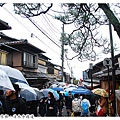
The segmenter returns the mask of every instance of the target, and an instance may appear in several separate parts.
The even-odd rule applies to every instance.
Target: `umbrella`
[[[15,90],[9,78],[6,73],[2,70],[0,68],[0,89],[5,90],[6,89],[10,89],[14,91],[15,91]]]
[[[63,93],[66,97],[67,96],[69,95],[69,91],[67,91]],[[74,93],[70,93],[73,95],[74,95]]]
[[[91,93],[86,95],[86,99],[88,99],[92,105],[94,105],[96,100],[100,99],[99,98],[99,95],[95,94],[91,91]]]
[[[25,84],[29,85],[27,81],[23,75],[20,71],[14,68],[8,66],[0,65],[0,69],[1,69],[7,74],[11,81],[11,82],[15,83],[16,82],[26,83]]]
[[[37,100],[37,95],[34,91],[34,94],[32,90],[32,93],[31,90],[22,88],[20,92],[21,98],[22,96],[25,100],[26,98],[26,102],[27,101]]]
[[[51,87],[52,88],[58,87],[58,85],[56,84],[52,84]]]
[[[77,87],[68,87],[70,88],[66,88],[65,91],[69,91],[67,92],[71,91],[75,89],[77,89]]]
[[[91,93],[91,91],[87,89],[81,88],[77,88],[79,89],[73,89],[71,92],[75,94],[86,94],[87,95]]]
[[[56,100],[59,100],[59,95],[56,91],[49,88],[47,89],[42,89],[39,91],[43,93],[45,97],[48,97],[48,92],[52,92]]]
[[[104,97],[108,97],[108,93],[105,89],[99,88],[95,88],[97,89],[92,90],[93,93]]]
[[[41,92],[39,92],[41,91],[37,88],[32,87],[35,91],[37,95],[37,100],[41,100],[40,99],[45,97],[43,93]]]
[[[55,88],[50,88],[56,91],[64,91],[64,89],[60,87],[53,87]]]
[[[25,100],[26,98],[26,102],[27,101],[37,100],[37,94],[33,88],[28,85],[24,83],[17,82],[14,84],[18,84],[21,89],[20,92],[21,98],[22,96]]]

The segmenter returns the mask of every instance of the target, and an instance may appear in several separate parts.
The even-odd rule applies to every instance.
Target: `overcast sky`
[[[48,35],[56,44],[57,42],[57,45],[55,44],[49,39],[44,35],[27,19],[20,16],[16,14],[14,14],[12,4],[7,4],[3,7],[5,8],[0,8],[0,14],[1,18],[0,19],[8,23],[12,28],[11,30],[2,31],[2,32],[11,37],[19,39],[26,39],[31,43],[37,47],[41,49],[46,52],[45,55],[49,57],[51,60],[51,62],[60,65],[62,63],[60,58],[61,52],[61,48],[56,45],[62,46],[59,44],[61,44],[59,40],[60,40],[60,35],[62,31],[62,24],[60,21],[53,19],[48,15],[47,15],[36,17],[33,18],[34,22],[37,23],[44,32],[48,32],[45,34],[50,34]],[[105,55],[101,54],[99,59],[98,60],[94,62],[90,61],[81,62],[77,60],[77,58],[74,59],[70,61],[68,61],[65,59],[64,65],[66,69],[64,70],[69,73],[70,73],[70,68],[74,69],[73,70],[74,76],[75,77],[78,79],[82,78],[82,71],[83,71],[89,68],[89,63],[91,63],[95,64],[100,61],[107,57],[110,57],[110,53],[109,55]],[[106,26],[100,30],[103,35],[109,38],[109,28]],[[71,58],[75,55],[73,51],[71,50],[69,46],[66,46],[64,47],[68,49],[68,57]],[[117,36],[116,32],[113,31],[113,39],[115,44],[116,40],[118,45],[120,44],[119,39]],[[66,26],[65,27],[65,32],[68,32],[70,28]],[[58,9],[57,2],[53,9]],[[117,54],[120,52],[118,51],[114,53]],[[33,33],[33,35],[31,38],[31,33]],[[68,66],[69,63],[69,68]]]

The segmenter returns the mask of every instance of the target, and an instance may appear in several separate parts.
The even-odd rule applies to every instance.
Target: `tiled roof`
[[[19,45],[23,44],[27,46],[30,46],[32,48],[36,51],[38,51],[39,54],[39,51],[43,53],[46,53],[44,51],[29,43],[26,39],[23,39],[21,40],[9,42],[4,42],[4,44],[12,46],[13,45],[17,45],[21,44]]]
[[[10,29],[12,28],[8,25],[9,24],[4,21],[0,20],[0,30],[5,30]]]

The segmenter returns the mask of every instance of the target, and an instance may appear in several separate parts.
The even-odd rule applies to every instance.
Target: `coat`
[[[46,112],[46,109],[45,98],[42,98],[39,102],[39,106],[38,104],[39,108],[39,114],[42,116],[44,116]]]
[[[21,98],[19,97],[13,100],[9,100],[9,99],[4,100],[3,104],[4,114],[12,115],[17,114],[22,114],[20,115],[25,114],[27,114],[27,109],[26,102]]]
[[[72,110],[72,102],[73,98],[69,96],[67,96],[66,95],[65,100],[66,109],[68,109]]]
[[[46,116],[57,116],[57,109],[56,100],[55,99],[47,98],[46,105]],[[49,108],[52,107],[52,109]]]
[[[39,115],[37,113],[38,101],[36,100],[32,100],[34,101],[28,101],[27,104],[27,113],[29,114],[33,114],[35,117]]]

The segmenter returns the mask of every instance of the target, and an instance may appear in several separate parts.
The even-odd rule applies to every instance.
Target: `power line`
[[[56,36],[56,32],[57,34],[61,34],[61,32],[58,33],[58,32],[55,31],[52,27],[52,26],[54,27],[52,24],[48,22],[46,19],[45,16],[43,16],[44,21],[46,21],[47,25],[49,26],[50,32],[54,32],[55,34],[54,35],[56,36],[56,38],[58,38],[58,36]],[[52,26],[51,26],[52,25]]]
[[[59,41],[57,41],[53,38],[42,28],[36,23],[40,29],[50,36],[53,40],[59,44],[61,44],[57,42]],[[52,35],[53,33],[51,29],[49,30],[46,26],[50,26],[48,25],[47,25],[43,22],[42,21],[44,20],[41,21],[44,26],[46,28],[47,28],[48,32],[49,31]],[[58,40],[58,37],[54,34],[57,38]]]
[[[52,50],[57,54],[59,55],[59,53],[58,53],[51,48],[41,40],[41,39],[34,35],[37,39],[38,39],[45,45]]]
[[[32,32],[21,22],[12,14],[5,8],[3,7],[9,14],[13,17],[24,27],[31,33],[34,33]],[[58,53],[51,48],[46,44],[39,38],[34,34],[35,37],[39,40],[50,49],[56,53],[58,54],[56,55],[60,54]]]
[[[33,25],[41,31],[45,36],[55,44],[60,48],[62,48],[57,44],[47,35],[34,23],[30,18],[26,16],[29,20],[32,24],[33,22]]]
[[[52,26],[60,33],[61,33],[53,24],[49,19],[45,13],[45,16]]]

